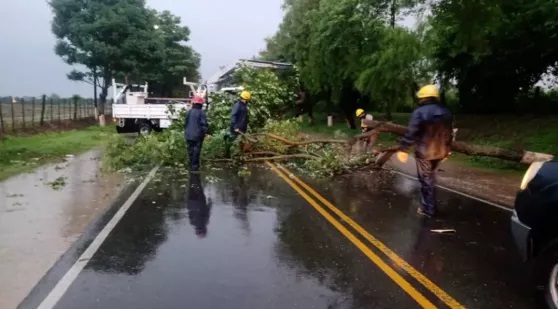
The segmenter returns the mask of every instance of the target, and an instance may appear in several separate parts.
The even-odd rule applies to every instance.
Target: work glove
[[[453,153],[449,152],[446,157],[442,159],[441,163],[445,162],[451,155]]]
[[[402,151],[398,151],[397,154],[397,159],[402,163],[407,163],[408,159],[408,153]]]

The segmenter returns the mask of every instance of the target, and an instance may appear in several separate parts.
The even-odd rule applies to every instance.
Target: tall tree
[[[151,88],[156,88],[158,95],[168,97],[172,97],[175,90],[182,86],[182,80],[184,76],[190,81],[199,81],[199,75],[198,69],[200,64],[200,55],[191,47],[185,44],[189,41],[190,31],[188,27],[181,25],[181,19],[168,11],[158,12],[152,11],[156,19],[154,27],[156,33],[162,47],[162,56],[161,61],[152,63],[148,73],[148,78],[150,82]]]
[[[101,124],[104,124],[104,110],[112,78],[118,73],[134,75],[138,76],[147,68],[150,63],[159,61],[162,57],[160,41],[154,39],[154,19],[146,7],[144,0],[53,0],[49,3],[55,16],[52,22],[52,30],[57,39],[55,51],[66,62],[71,65],[80,65],[85,67],[86,71],[70,73],[70,78],[81,79],[87,76],[92,76],[93,71],[98,73],[98,85],[100,89],[99,111]]]
[[[429,37],[433,39],[429,42],[434,48],[434,56],[438,69],[449,77],[455,79],[459,90],[460,102],[465,110],[471,112],[502,112],[514,110],[514,103],[520,93],[531,89],[544,73],[557,67],[558,61],[558,20],[558,7],[555,0],[518,0],[514,1],[482,0],[459,1],[455,0],[441,0],[433,6],[432,28]]]
[[[387,118],[391,120],[391,113],[395,111],[397,106],[409,101],[412,98],[409,94],[410,85],[414,84],[417,78],[415,71],[422,58],[421,43],[416,33],[407,30],[399,27],[385,29],[380,44],[383,47],[376,52],[364,57],[362,63],[364,68],[359,77],[357,83],[359,90],[365,93],[372,95],[377,102],[381,103],[386,113]]]

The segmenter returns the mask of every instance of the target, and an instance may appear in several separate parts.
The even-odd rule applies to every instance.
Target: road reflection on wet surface
[[[56,306],[60,308],[419,308],[417,303],[322,217],[286,183],[267,168],[253,167],[249,176],[240,177],[233,169],[218,170],[190,176],[162,170],[139,197]],[[470,308],[534,308],[535,304],[520,264],[509,239],[508,213],[455,195],[440,192],[442,215],[440,219],[425,221],[416,216],[412,183],[386,172],[378,172],[373,178],[357,176],[334,180],[308,182],[334,204],[464,306]],[[370,244],[371,248],[435,305],[444,309],[445,304]],[[430,232],[436,228],[454,228],[457,232],[452,235],[441,235]]]

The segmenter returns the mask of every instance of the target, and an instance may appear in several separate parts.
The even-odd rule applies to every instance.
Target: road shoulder
[[[126,181],[120,174],[100,174],[101,163],[101,150],[93,150],[76,157],[69,158],[64,162],[41,167],[28,174],[21,174],[0,182],[0,251],[0,286],[0,308],[15,308],[26,297],[36,284],[99,216],[106,211],[111,203],[126,188]]]

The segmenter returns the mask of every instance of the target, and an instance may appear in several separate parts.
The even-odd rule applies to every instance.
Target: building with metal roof
[[[239,60],[223,68],[218,72],[213,75],[207,79],[206,84],[212,91],[216,91],[224,87],[229,87],[233,86],[233,75],[235,71],[239,69],[243,65],[247,65],[256,68],[265,68],[282,71],[285,70],[292,70],[293,65],[289,63],[275,62],[271,61],[255,60],[239,59]]]

